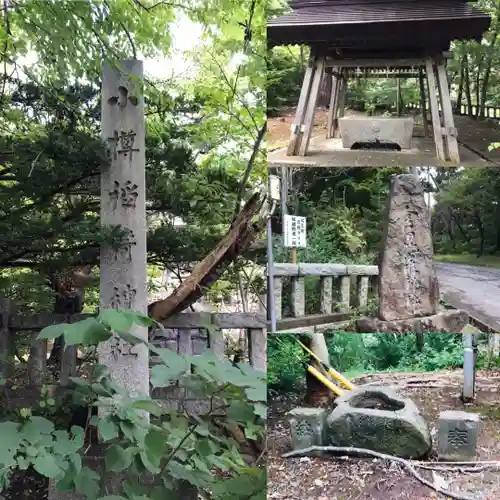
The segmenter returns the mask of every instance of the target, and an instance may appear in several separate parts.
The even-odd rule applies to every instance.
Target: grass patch
[[[435,255],[433,260],[440,262],[477,266],[495,268],[500,268],[500,255],[490,255],[478,257],[474,255],[470,254],[461,254],[457,255]]]

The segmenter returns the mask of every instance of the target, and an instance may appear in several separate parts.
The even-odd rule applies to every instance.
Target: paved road
[[[445,263],[436,263],[441,293],[444,299],[454,307],[464,309],[479,320],[496,329],[500,329],[500,269]]]

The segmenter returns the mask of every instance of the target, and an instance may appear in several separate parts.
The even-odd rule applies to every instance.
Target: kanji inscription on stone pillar
[[[147,315],[146,230],[145,191],[145,140],[144,101],[142,93],[143,65],[141,60],[120,61],[115,68],[106,64],[103,70],[102,95],[102,135],[110,151],[110,165],[101,172],[101,225],[106,226],[120,225],[127,233],[119,250],[103,244],[100,257],[100,308],[130,309]],[[145,346],[132,346],[121,341],[117,337],[99,347],[99,363],[109,366],[113,377],[118,383],[137,395],[149,394],[149,365],[148,352]],[[147,329],[135,325],[133,333],[147,340]]]

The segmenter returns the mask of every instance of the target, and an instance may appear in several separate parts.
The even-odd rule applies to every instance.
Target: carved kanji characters
[[[136,201],[138,197],[138,185],[131,182],[132,181],[127,181],[123,184],[118,181],[114,181],[114,189],[110,193],[110,198],[115,202],[115,209],[119,200],[122,207],[127,208],[136,208]]]

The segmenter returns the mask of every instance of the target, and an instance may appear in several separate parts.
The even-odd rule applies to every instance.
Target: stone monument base
[[[356,331],[360,333],[438,333],[460,333],[470,320],[467,312],[459,310],[447,310],[431,316],[427,316],[390,321],[385,321],[378,318],[362,318],[356,321]]]

